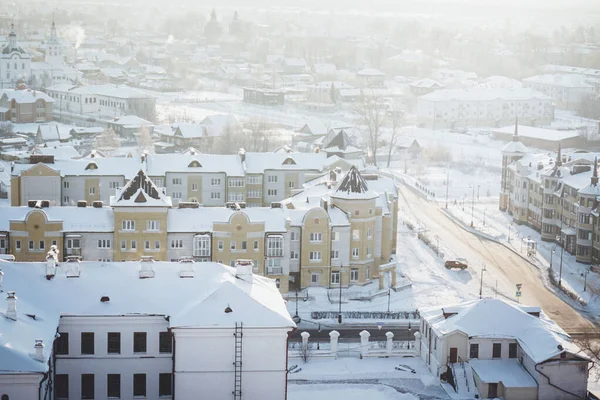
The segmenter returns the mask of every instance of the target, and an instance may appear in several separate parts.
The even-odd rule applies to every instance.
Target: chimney
[[[55,256],[49,253],[46,258],[46,280],[50,280],[55,276],[56,272],[56,261]]]
[[[17,320],[17,314],[16,303],[17,299],[16,294],[14,291],[10,291],[8,292],[7,293],[7,306],[6,317],[15,321]]]
[[[236,278],[247,280],[251,280],[252,278],[253,263],[252,260],[242,259],[238,259],[235,264],[236,272]]]
[[[240,148],[238,152],[238,154],[242,163],[245,162],[246,158],[246,153],[245,149],[241,148]]]
[[[41,339],[35,339],[35,343],[34,347],[35,351],[35,359],[38,361],[43,363],[45,361],[43,351],[44,353],[44,347],[43,340]]]
[[[95,208],[102,208],[103,206],[103,202],[101,201],[93,201],[92,205],[94,209]]]
[[[41,200],[41,208],[49,208],[50,206],[50,201],[48,200]]]
[[[271,205],[271,209],[280,209],[282,208],[282,204],[279,202],[272,202]]]
[[[181,268],[180,271],[180,275],[179,273],[180,278],[194,278],[195,274],[194,267],[194,263],[193,259],[189,258],[182,258],[179,262]]]
[[[139,278],[141,279],[154,278],[155,274],[154,266],[154,262],[153,258],[150,258],[146,259],[143,257],[140,263],[141,264],[141,268],[139,272]]]
[[[37,203],[37,200],[28,200],[28,207],[31,208],[35,208]]]
[[[80,208],[86,208],[87,206],[87,201],[83,200],[79,200],[78,202],[77,200],[77,207]]]
[[[66,264],[66,277],[69,278],[79,278],[80,274],[80,263],[78,259],[79,258],[69,258]]]
[[[328,211],[328,201],[322,198],[321,201],[321,206],[327,213]]]

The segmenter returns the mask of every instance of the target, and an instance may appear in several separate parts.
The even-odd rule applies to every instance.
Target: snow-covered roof
[[[374,68],[366,68],[357,72],[357,75],[362,76],[385,76],[385,74],[379,70]]]
[[[38,91],[29,89],[0,89],[0,98],[3,98],[5,96],[8,101],[15,100],[19,104],[32,104],[39,100],[42,100],[49,103],[54,103],[54,99],[43,92]]]
[[[512,101],[519,100],[526,100],[535,99],[552,101],[552,98],[548,96],[527,88],[517,88],[513,89],[497,88],[470,88],[468,89],[445,89],[436,91],[419,97],[419,100],[434,101],[481,101],[504,100]]]
[[[119,158],[99,158],[87,159],[55,160],[54,164],[45,164],[47,167],[60,172],[61,176],[83,176],[87,175],[104,176],[123,176],[127,177],[132,176],[138,171],[141,165],[138,158],[121,157]],[[28,170],[34,166],[34,164],[15,164],[12,175],[19,175],[24,171]]]
[[[65,160],[77,158],[81,157],[81,154],[72,146],[59,146],[55,147],[40,147],[35,150],[33,154],[48,155],[53,155],[56,160]]]
[[[519,136],[537,139],[541,139],[551,141],[558,141],[578,137],[580,136],[579,132],[575,130],[558,130],[548,129],[524,125],[518,125]],[[503,133],[505,134],[514,132],[514,125],[510,125],[501,128],[493,129],[493,133]]]
[[[523,82],[534,83],[555,86],[571,88],[588,88],[592,90],[593,86],[587,83],[584,76],[575,74],[543,74],[523,79]]]
[[[144,206],[153,207],[171,207],[172,203],[171,198],[167,196],[163,188],[158,188],[150,178],[146,175],[145,171],[140,169],[135,176],[124,185],[123,188],[117,189],[115,196],[111,196],[110,201],[110,206],[140,207]]]
[[[327,157],[325,153],[301,153],[297,152],[289,153],[268,153],[246,152],[245,167],[247,173],[252,174],[262,173],[267,170],[306,170],[321,171],[324,165]]]
[[[470,337],[491,338],[507,338],[516,339],[524,351],[537,363],[547,360],[560,354],[564,351],[574,354],[578,353],[579,349],[565,332],[553,321],[549,319],[541,312],[539,317],[528,314],[532,309],[515,303],[493,298],[484,298],[446,307],[434,307],[419,310],[422,318],[428,322],[436,333],[444,336],[457,332],[462,332]],[[446,319],[443,314],[449,315]]]
[[[68,140],[71,136],[69,127],[61,124],[49,123],[51,124],[40,124],[38,128],[38,132],[42,138],[45,142],[52,141]]]
[[[93,94],[101,96],[124,99],[151,99],[155,97],[138,90],[125,85],[96,85],[78,86],[67,84],[57,84],[47,88],[48,91],[61,92],[67,92],[73,94],[87,94],[85,95]]]
[[[18,263],[4,262],[0,264],[4,274],[3,284],[5,291],[15,291],[17,298],[17,321],[5,317],[5,308],[0,310],[0,371],[46,372],[60,316],[77,316],[169,315],[170,328],[231,328],[237,323],[243,323],[245,328],[291,328],[295,326],[273,280],[255,275],[248,277],[236,277],[235,269],[213,262],[195,264],[195,278],[179,278],[180,263],[157,262],[152,264],[155,272],[154,278],[139,279],[140,262],[101,263],[97,262],[80,262],[80,278],[67,278],[65,269],[69,263],[60,263],[53,280],[46,280],[46,263]],[[43,339],[45,346],[43,363],[33,359],[35,339]],[[100,302],[102,296],[107,296],[110,301]],[[224,313],[228,305],[233,312]]]
[[[483,383],[502,383],[505,388],[521,388],[526,387],[537,388],[537,383],[529,373],[521,364],[517,359],[500,359],[486,360],[472,359],[468,362]]]
[[[236,210],[226,207],[200,207],[196,208],[186,208],[168,209],[167,224],[169,228],[169,233],[191,233],[214,232],[214,223],[229,223],[234,214],[244,214],[251,223],[264,223],[265,232],[287,232],[286,221],[289,217],[288,210],[284,208],[278,209],[273,209],[269,207],[244,208],[240,210]]]
[[[25,221],[28,214],[32,212],[42,212],[45,216],[46,220],[50,222],[56,222],[63,221],[63,232],[114,232],[114,226],[113,210],[109,207],[102,207],[98,208],[92,207],[53,206],[45,208],[15,207],[0,207],[0,231],[5,232],[10,231],[10,221]]]
[[[244,176],[244,171],[239,155],[227,155],[205,154],[198,153],[196,154],[164,154],[148,155],[146,158],[147,167],[146,165],[148,175],[153,176],[161,176],[168,172],[201,172],[208,173],[210,172],[217,173],[221,172],[227,174],[228,177],[235,176],[237,177]]]
[[[117,117],[108,123],[115,125],[130,127],[153,126],[152,122],[146,120],[135,115],[127,115],[123,116]]]
[[[423,78],[410,83],[409,86],[419,88],[443,88],[444,86],[443,84],[437,81],[430,78]]]
[[[378,194],[371,190],[369,188],[367,183],[360,173],[357,168],[353,166],[350,169],[338,185],[332,195],[333,198],[350,199],[373,199],[378,197]]]

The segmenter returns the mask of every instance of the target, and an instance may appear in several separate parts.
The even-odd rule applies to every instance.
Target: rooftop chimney
[[[35,208],[37,203],[37,200],[28,200],[28,207],[31,208]]]
[[[66,264],[66,277],[69,278],[79,278],[80,274],[80,263],[78,259],[79,258],[69,258]]]
[[[43,363],[45,361],[43,351],[44,353],[44,347],[43,340],[41,339],[35,339],[35,343],[34,347],[35,351],[35,359],[38,361]]]
[[[245,162],[246,158],[246,153],[245,149],[241,148],[240,148],[238,152],[238,154],[242,163]]]
[[[251,280],[252,278],[253,263],[252,260],[242,259],[238,259],[235,264],[236,272],[236,278],[247,280]]]
[[[194,263],[193,259],[189,258],[182,258],[179,262],[181,267],[180,272],[180,278],[194,278],[195,274],[194,267]]]
[[[56,272],[56,259],[53,254],[49,254],[51,253],[49,252],[46,258],[46,280],[50,280],[55,276]]]
[[[92,205],[94,209],[95,208],[102,208],[103,206],[103,202],[101,201],[93,201]]]
[[[79,200],[78,202],[77,200],[77,207],[82,208],[88,207],[87,206],[87,201],[83,200]]]
[[[16,294],[14,291],[10,291],[8,292],[7,293],[7,306],[6,317],[15,321],[17,320],[17,314],[16,303],[17,299]]]
[[[154,266],[154,262],[153,258],[146,258],[142,257],[142,259],[140,263],[141,264],[141,268],[139,272],[139,278],[141,279],[154,278],[155,274]]]

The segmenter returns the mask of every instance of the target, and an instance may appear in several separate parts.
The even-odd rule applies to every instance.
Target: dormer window
[[[296,165],[296,162],[291,158],[286,158],[282,164],[283,165]]]
[[[98,167],[96,163],[92,162],[90,163],[86,166],[85,170],[94,170],[98,169]]]
[[[188,168],[199,168],[203,166],[197,161],[197,160],[193,160],[188,166]]]

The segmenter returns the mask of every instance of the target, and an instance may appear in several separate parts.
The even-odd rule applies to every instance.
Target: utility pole
[[[390,311],[390,307],[391,293],[391,289],[392,288],[388,287],[388,297],[387,312],[389,315]]]
[[[447,171],[446,189],[446,199],[445,208],[448,209],[448,204],[449,186],[449,180],[450,164],[448,164]]]
[[[559,279],[558,284],[559,288],[561,288],[562,278],[562,268],[563,262],[564,248],[566,244],[566,243],[563,242],[562,237],[563,222],[564,208],[564,190],[561,194],[561,221],[560,230],[558,238],[560,239],[561,249],[561,255],[559,271]]]
[[[479,297],[481,300],[482,296],[483,280],[484,271],[485,273],[486,271],[486,265],[484,262],[483,265],[481,272],[480,288],[479,293]]]
[[[472,212],[471,227],[475,226],[474,225],[474,209],[475,191],[475,184],[473,184],[472,192]]]
[[[340,267],[339,276],[339,304],[338,319],[338,323],[341,324],[342,322],[342,315],[341,311],[342,303],[341,298],[342,300],[342,277],[343,267]]]

